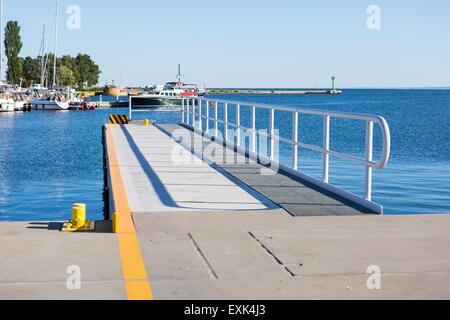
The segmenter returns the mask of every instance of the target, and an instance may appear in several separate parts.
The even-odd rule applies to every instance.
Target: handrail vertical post
[[[195,116],[195,99],[192,99],[192,126],[195,130],[195,119],[196,121]]]
[[[128,116],[130,121],[132,120],[132,96],[129,96],[129,112]]]
[[[198,99],[199,105],[199,123],[198,128],[200,131],[201,133],[203,130],[203,125],[202,108],[202,100]]]
[[[293,125],[292,129],[293,145],[292,164],[292,169],[296,171],[298,170],[298,148],[299,150],[298,141],[299,143],[298,134],[298,122],[299,116],[298,112],[293,112]]]
[[[370,163],[373,159],[373,139],[374,123],[371,121],[367,121],[366,126],[366,160]],[[366,166],[366,182],[365,199],[368,201],[372,201],[372,190],[373,172],[373,168],[369,166]]]
[[[185,124],[185,98],[182,98],[182,113],[181,118],[182,116],[181,123],[184,124]]]
[[[254,153],[258,152],[257,151],[257,142],[256,123],[256,108],[257,107],[253,106],[251,108],[251,151]]]
[[[215,105],[214,114],[215,129],[214,136],[217,137],[218,137],[218,122],[219,124],[218,119],[218,102],[215,102],[214,107]]]
[[[228,141],[228,103],[225,103],[224,114],[224,140],[227,141]]]
[[[269,150],[270,159],[271,161],[275,159],[275,109],[270,109],[269,124],[270,131],[269,134],[269,140],[270,152]]]
[[[241,123],[240,112],[241,108],[240,104],[237,104],[236,109],[236,141],[238,147],[241,146]]]
[[[329,183],[329,174],[330,156],[328,152],[329,152],[330,146],[330,117],[331,116],[328,115],[324,116],[324,127],[323,140],[324,138],[323,147],[324,154],[323,159],[323,182],[328,183]]]
[[[209,116],[210,114],[209,109],[210,105],[209,107],[210,102],[209,101],[205,101],[206,105],[206,127],[205,129],[208,134],[210,127],[210,122],[209,124],[210,119]]]
[[[186,100],[186,112],[187,112],[186,116],[187,120],[186,121],[188,125],[191,125],[191,121],[190,104],[190,100],[188,97]]]

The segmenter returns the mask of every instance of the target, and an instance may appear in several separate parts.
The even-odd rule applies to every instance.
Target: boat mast
[[[40,83],[43,87],[45,79],[45,67],[46,69],[45,62],[45,37],[46,25],[44,22],[43,26],[43,30],[41,46],[41,53],[40,51],[41,57],[41,83]]]
[[[177,79],[178,77],[178,82],[181,83],[182,76],[181,73],[181,66],[182,65],[178,64],[178,72]]]
[[[2,82],[3,76],[3,30],[3,0],[0,0],[0,82]]]
[[[56,73],[57,57],[57,49],[58,31],[58,1],[56,4],[55,23],[55,34],[54,53],[54,57],[53,76],[53,89],[56,85],[56,77],[57,71]]]

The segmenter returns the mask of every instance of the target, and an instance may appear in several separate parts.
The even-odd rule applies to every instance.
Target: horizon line
[[[329,90],[332,88],[326,87],[207,87],[207,89],[214,90],[219,90],[223,89],[228,90],[238,90],[242,89],[247,90],[306,90],[304,89],[311,90]],[[352,89],[350,90],[359,89],[374,89],[372,90],[380,89],[405,90],[410,89],[414,90],[423,89],[450,90],[450,86],[422,86],[400,87],[383,87],[369,86],[365,87],[364,86],[360,87],[337,87],[336,90],[345,90]]]

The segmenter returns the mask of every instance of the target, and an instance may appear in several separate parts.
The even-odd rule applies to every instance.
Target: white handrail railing
[[[383,169],[389,161],[391,148],[391,140],[390,131],[387,121],[382,117],[378,116],[328,111],[312,110],[300,108],[290,108],[244,102],[217,100],[202,98],[184,98],[182,104],[182,123],[202,133],[207,132],[213,137],[218,138],[219,128],[219,123],[224,125],[224,142],[230,142],[228,131],[230,126],[237,129],[237,149],[242,149],[240,130],[247,130],[251,133],[249,149],[244,146],[243,152],[257,154],[256,119],[256,109],[264,109],[269,111],[268,136],[269,141],[269,159],[274,162],[274,147],[277,140],[292,145],[292,165],[288,167],[280,163],[279,167],[286,170],[345,198],[379,213],[383,213],[383,207],[372,202],[373,169]],[[343,153],[330,150],[330,125],[333,118],[362,121],[366,122],[365,158],[360,158]],[[366,167],[365,182],[365,194],[363,198],[340,188],[333,186],[329,183],[330,167],[330,156],[353,162]],[[323,146],[317,146],[299,142],[299,128],[298,124],[299,114],[323,117]],[[298,171],[298,154],[299,148],[305,149],[323,154],[322,181]],[[275,114],[278,111],[288,112],[292,114],[292,139],[288,139],[275,135]],[[381,159],[377,162],[373,162],[374,138],[374,124],[378,124],[381,129],[383,141],[383,148]],[[251,127],[245,127],[241,125],[241,110],[246,107],[251,109]],[[229,123],[229,105],[236,105],[236,123]],[[219,119],[218,105],[223,103],[223,120]],[[202,112],[202,101],[206,101],[206,116]],[[215,127],[211,135],[210,121],[214,121]],[[214,116],[210,116],[210,108],[214,108]],[[203,120],[206,120],[206,131],[203,127]]]

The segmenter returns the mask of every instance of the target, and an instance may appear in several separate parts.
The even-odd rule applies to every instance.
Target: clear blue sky
[[[178,62],[182,64],[185,81],[217,87],[329,87],[330,75],[336,74],[339,87],[399,87],[450,86],[450,0],[411,1],[403,0],[344,0],[340,1],[320,0],[255,0],[199,1],[95,0],[60,0],[61,14],[60,23],[59,54],[89,53],[102,68],[101,85],[114,79],[116,84],[139,85],[158,83],[174,79]],[[23,49],[21,54],[36,56],[39,50],[43,21],[48,24],[48,39],[53,38],[54,7],[56,2],[52,0],[4,0],[4,20],[18,20],[22,28]],[[66,26],[66,10],[69,5],[78,5],[81,10],[81,30],[69,30]],[[367,7],[374,4],[381,8],[381,30],[367,29]],[[49,51],[53,45],[48,42]]]

